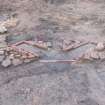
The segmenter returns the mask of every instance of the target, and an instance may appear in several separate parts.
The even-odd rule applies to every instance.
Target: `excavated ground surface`
[[[74,65],[63,63],[46,63],[48,64],[38,63],[37,61],[28,64],[24,64],[20,66],[14,67],[12,66],[8,68],[4,68],[0,66],[0,105],[105,105],[105,67],[104,62],[99,62],[101,61],[96,62],[79,64],[74,64]],[[24,35],[29,35],[35,38],[41,35],[45,40],[49,40],[53,42],[57,50],[57,48],[61,39],[68,39],[88,41],[97,42],[101,41],[105,41],[105,34],[104,36],[105,30],[105,0],[0,0],[0,20],[13,16],[20,20],[17,26],[9,29],[8,36],[13,35],[11,36]],[[43,55],[43,59],[69,59],[73,58],[78,57],[78,55],[83,53],[89,46],[81,47],[71,52],[66,53],[62,53],[58,52],[52,50],[44,54]],[[13,43],[17,42],[17,39],[12,40],[10,37],[9,43]]]

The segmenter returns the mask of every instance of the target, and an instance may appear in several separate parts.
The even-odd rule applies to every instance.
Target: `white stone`
[[[96,50],[99,51],[100,51],[104,50],[105,47],[103,42],[99,42],[96,47]]]
[[[43,41],[38,41],[39,44],[43,44]]]
[[[6,27],[5,27],[1,25],[0,28],[0,33],[2,34],[6,32],[7,32],[7,31]]]
[[[50,48],[52,47],[52,43],[51,42],[47,42],[47,47],[51,47]]]
[[[23,61],[19,59],[16,59],[16,58],[12,60],[12,64],[15,66],[17,66],[23,63]]]
[[[0,48],[0,55],[3,55],[4,54],[4,50],[1,50]]]
[[[7,67],[11,65],[11,60],[9,58],[5,58],[7,59],[3,60],[2,64],[0,64],[4,67]]]

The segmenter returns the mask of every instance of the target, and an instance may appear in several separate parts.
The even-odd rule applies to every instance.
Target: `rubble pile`
[[[10,18],[6,20],[0,21],[0,26],[3,26],[8,28],[9,27],[15,27],[17,25],[18,21],[18,19],[16,18],[10,17],[12,18]]]
[[[25,44],[30,46],[30,45],[34,47],[35,49],[35,47],[45,50],[49,50],[47,49],[51,47],[51,43],[49,42],[44,42],[38,41],[40,42],[30,41],[20,41],[20,42],[10,45],[8,45],[3,48],[4,47],[0,48],[0,60],[1,64],[3,67],[7,67],[11,65],[17,66],[24,63],[28,63],[32,61],[38,60],[40,57],[40,55],[34,52],[34,53],[29,50],[25,50],[25,48],[19,48],[20,45]]]
[[[28,44],[41,49],[48,50],[49,44],[49,42],[37,41],[24,41],[24,43]],[[22,43],[23,43],[23,42],[22,41]]]
[[[11,27],[15,27],[17,25],[18,21],[18,19],[16,18],[10,18],[5,21],[0,22],[0,25],[6,27],[6,28]]]
[[[8,30],[6,29],[9,27],[15,27],[17,24],[18,20],[14,18],[10,18],[12,19],[8,19],[5,21],[0,21],[0,62],[3,67],[7,67],[11,65],[12,65],[16,66],[22,64],[22,63],[26,63],[30,62],[34,60],[36,60],[40,57],[39,56],[38,54],[27,51],[25,51],[24,49],[20,49],[15,45],[17,45],[22,42],[17,43],[13,45],[10,45],[10,47],[6,41],[6,39],[7,35],[5,34]]]
[[[76,40],[64,40],[63,43],[62,48],[61,46],[63,52],[64,51],[70,51],[77,48],[85,45],[89,43],[89,42],[80,41]]]
[[[103,42],[99,42],[96,46],[96,47],[88,49],[84,54],[83,53],[82,59],[95,60],[105,60],[105,43]]]
[[[5,46],[0,46],[0,62],[3,67],[9,67],[11,65],[16,66],[20,65],[24,63],[28,63],[32,61],[39,60],[40,56],[38,52],[32,52],[29,48],[27,51],[24,47],[22,48],[19,47],[20,45],[25,44],[30,47],[31,45],[34,49],[37,48],[41,50],[49,50],[47,49],[52,48],[52,44],[51,42],[35,41],[30,40],[28,41],[21,41],[11,45],[8,45],[6,42],[6,36],[2,34],[0,39],[0,43],[1,45],[5,43]],[[92,60],[104,60],[105,58],[105,43],[103,42],[98,43],[95,47],[93,47],[88,49],[82,56],[83,57],[77,58],[77,62],[80,59],[85,60],[83,59]],[[62,51],[66,51],[63,53],[65,53],[72,50],[85,45],[89,43],[89,42],[76,41],[70,40],[72,41],[65,41],[62,47]],[[68,62],[72,62],[72,60],[68,60],[70,61],[66,61]],[[49,62],[51,61],[46,61]],[[61,62],[60,60],[59,62]],[[64,60],[63,62],[65,62]]]
[[[18,21],[19,20],[15,18],[11,18],[4,21],[0,21],[0,62],[3,67],[9,67],[10,65],[17,66],[24,63],[28,63],[32,61],[39,60],[40,56],[38,52],[36,51],[37,49],[42,50],[49,50],[49,47],[51,50],[53,46],[51,42],[49,41],[44,41],[43,38],[39,38],[34,40],[32,40],[29,38],[27,38],[31,40],[26,41],[28,40],[23,39],[20,41],[15,42],[15,44],[11,44],[9,45],[6,40],[7,36],[8,37],[6,33],[8,32],[8,28],[11,27],[15,27],[17,25]],[[91,60],[104,60],[105,58],[105,43],[103,42],[99,42],[96,46],[89,49],[81,56],[83,57],[77,58],[77,61],[82,59],[83,61],[84,59]],[[90,42],[74,40],[66,39],[68,40],[62,40],[62,45],[60,47],[60,51],[65,53],[72,50],[88,44],[90,43]],[[41,61],[44,62],[73,62],[76,60],[72,59],[70,60],[63,60],[65,61],[55,60],[51,61],[47,60]],[[23,44],[24,46],[24,44],[28,46],[29,49],[27,50],[23,45],[23,48],[19,47],[20,46]],[[30,46],[36,49],[34,53]],[[18,39],[17,37],[16,39]],[[78,53],[77,55],[79,55]]]
[[[7,28],[11,27],[15,27],[17,25],[18,21],[16,18],[11,18],[9,19],[5,20],[7,21],[0,21],[0,34],[2,34],[7,33],[8,29]]]
[[[11,46],[12,47],[8,47],[4,49],[0,50],[0,60],[1,64],[3,67],[7,67],[11,65],[17,66],[18,65],[23,64],[21,63],[26,63],[30,62],[34,60],[37,60],[39,57],[39,55],[34,53],[34,54],[30,52],[25,51],[21,49],[19,49],[15,47]]]

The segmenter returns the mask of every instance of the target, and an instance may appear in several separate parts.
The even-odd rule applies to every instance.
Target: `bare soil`
[[[35,62],[30,63],[15,67],[12,66],[8,68],[4,68],[0,66],[0,105],[105,105],[105,67],[104,62],[99,61],[97,62],[78,64],[73,65],[64,63],[50,63],[46,64]],[[31,36],[35,38],[41,36],[44,40],[48,40],[54,42],[54,48],[58,48],[60,41],[66,39],[89,41],[94,42],[98,42],[105,41],[105,1],[103,0],[0,0],[0,19],[5,19],[12,16],[18,18],[19,22],[17,26],[9,29],[8,36],[16,36],[20,35]],[[85,50],[92,46],[88,45],[90,46],[81,47],[71,52],[66,53],[62,53],[58,51],[43,52],[42,59],[71,59],[77,57],[82,54]],[[18,41],[14,39],[12,42],[10,38],[9,43],[14,43]]]

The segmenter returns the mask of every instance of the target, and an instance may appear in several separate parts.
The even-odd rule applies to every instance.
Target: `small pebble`
[[[7,31],[6,27],[5,27],[1,25],[0,28],[0,33],[2,34],[6,32],[7,32]]]
[[[99,42],[96,47],[96,50],[99,51],[103,51],[105,47],[104,44],[105,43]]]

